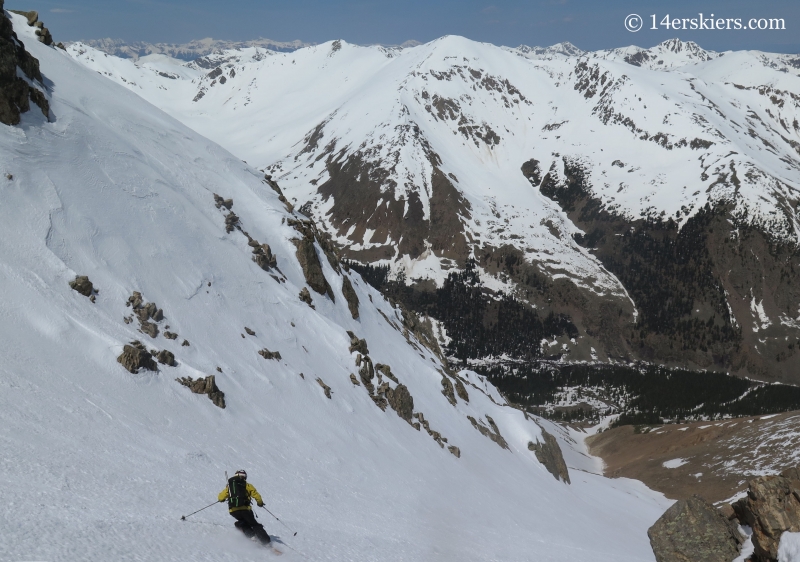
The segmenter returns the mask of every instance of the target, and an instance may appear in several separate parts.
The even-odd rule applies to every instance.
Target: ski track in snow
[[[181,522],[180,517],[212,502],[225,484],[224,472],[244,468],[272,511],[299,534],[295,537],[260,509],[257,514],[283,551],[282,561],[517,561],[636,562],[653,559],[645,531],[672,502],[635,481],[604,479],[578,436],[540,419],[542,426],[558,437],[572,471],[572,486],[556,481],[526,447],[542,435],[536,421],[490,399],[494,389],[469,387],[470,401],[451,406],[442,394],[438,360],[428,350],[416,351],[380,314],[395,315],[390,305],[355,275],[352,280],[361,303],[359,321],[352,320],[341,292],[342,281],[318,249],[337,302],[313,292],[315,311],[297,299],[305,282],[290,239],[298,234],[284,222],[290,216],[256,170],[125,89],[77,63],[64,52],[39,44],[21,16],[10,15],[20,39],[39,61],[49,89],[53,122],[30,110],[19,127],[0,127],[0,168],[14,177],[0,183],[0,456],[0,560],[233,561],[263,560],[270,553],[241,537],[223,505],[215,505]],[[392,412],[378,410],[363,388],[351,385],[355,354],[348,353],[348,329],[367,339],[372,361],[388,364],[414,397],[415,410],[462,452],[459,460]],[[287,282],[277,282],[253,263],[246,239],[238,231],[225,235],[223,214],[214,207],[213,192],[231,199],[245,231],[273,249]],[[174,352],[179,366],[131,375],[115,361],[125,343],[135,340]],[[153,340],[122,320],[132,311],[124,305],[133,290],[165,310],[160,335]],[[223,410],[175,382],[175,377],[215,374],[228,406]],[[512,450],[503,450],[474,429],[465,416],[492,416]],[[68,287],[75,274],[88,275],[99,291],[95,304]],[[281,352],[282,360],[265,360],[256,353],[263,348]],[[334,393],[328,400],[316,380],[320,376]],[[162,337],[166,325],[180,336],[174,341]],[[242,337],[246,325],[257,335]]]

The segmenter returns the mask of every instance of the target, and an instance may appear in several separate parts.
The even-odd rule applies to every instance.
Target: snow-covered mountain
[[[180,517],[215,501],[226,471],[245,468],[269,507],[297,536],[260,510],[259,515],[288,560],[523,560],[628,561],[653,560],[645,531],[670,503],[635,481],[602,478],[597,461],[587,456],[580,436],[510,407],[488,382],[471,371],[449,372],[425,323],[396,308],[339,261],[331,242],[252,166],[59,49],[42,45],[23,18],[9,13],[18,41],[3,40],[1,49],[26,49],[37,59],[43,80],[30,82],[47,97],[48,111],[27,110],[17,126],[0,125],[0,357],[0,560],[263,560],[264,550],[242,539],[222,505],[214,505],[183,522]],[[569,468],[570,485],[551,474],[536,452],[556,453],[543,428],[556,437]],[[154,66],[141,70],[188,89],[198,69],[176,68],[174,79],[156,74]],[[386,57],[381,50],[364,50],[367,57]]]
[[[167,60],[130,62],[75,43],[68,52],[84,65],[120,83],[271,176],[302,211],[315,219],[349,258],[389,267],[409,281],[438,283],[473,256],[487,288],[511,292],[531,303],[542,316],[552,312],[571,318],[579,337],[553,336],[560,352],[571,360],[621,358],[726,370],[766,379],[795,380],[800,360],[800,286],[795,275],[800,174],[800,69],[796,57],[749,51],[713,54],[691,43],[670,40],[648,50],[633,48],[584,53],[565,43],[549,49],[507,49],[450,36],[413,48],[358,47],[338,40],[284,54],[253,48],[214,54],[186,65]]]
[[[207,38],[179,44],[169,43],[130,42],[119,39],[103,38],[82,42],[98,50],[114,56],[135,60],[152,55],[163,55],[185,61],[190,61],[219,51],[230,50],[237,50],[256,47],[278,52],[291,52],[312,44],[297,40],[286,42],[277,41],[262,38],[248,41],[235,41]]]

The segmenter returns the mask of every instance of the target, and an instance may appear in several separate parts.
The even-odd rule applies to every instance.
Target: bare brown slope
[[[797,466],[800,459],[800,411],[776,415],[734,419],[718,422],[698,422],[637,429],[633,426],[625,426],[605,431],[586,440],[591,454],[604,459],[606,476],[638,479],[671,499],[686,499],[695,493],[713,502],[725,500],[746,489],[748,479],[758,475],[776,474],[789,467]],[[683,459],[686,463],[675,468],[666,468],[663,463]]]

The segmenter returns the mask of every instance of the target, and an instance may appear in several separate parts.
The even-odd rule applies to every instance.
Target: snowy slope
[[[526,446],[542,437],[536,421],[503,404],[490,385],[467,385],[469,399],[452,406],[442,393],[440,360],[400,328],[399,313],[356,276],[350,276],[361,304],[359,319],[353,321],[342,293],[343,278],[316,247],[336,302],[313,291],[315,310],[297,298],[306,282],[291,239],[300,237],[288,221],[294,218],[254,168],[59,50],[40,45],[21,18],[11,15],[20,38],[39,61],[50,95],[51,123],[29,111],[20,126],[0,129],[0,170],[9,175],[0,186],[0,481],[0,560],[264,560],[265,552],[239,536],[223,506],[213,506],[182,523],[179,517],[212,502],[224,484],[224,471],[245,468],[272,511],[299,534],[294,537],[262,511],[261,519],[289,560],[511,560],[637,561],[653,559],[645,531],[670,503],[634,481],[604,479],[580,446],[552,425],[539,422],[558,435],[572,470],[571,486],[553,479]],[[460,459],[389,410],[381,411],[349,375],[356,371],[347,329],[366,339],[372,361],[387,364],[414,397],[414,408],[461,453]],[[139,339],[151,349],[172,350],[179,366],[130,374],[115,360],[127,342]],[[244,230],[274,251],[278,269],[269,274],[253,262],[247,239],[237,230],[226,234],[223,212],[214,205],[213,193],[229,198]],[[164,310],[156,339],[140,333],[125,303],[134,290]],[[221,409],[177,383],[175,377],[215,375],[228,407]],[[486,425],[490,415],[510,447],[505,451],[474,428],[467,415]],[[67,285],[77,275],[88,275],[99,291],[94,304]],[[364,49],[363,56],[375,67],[387,65],[382,53]],[[263,348],[280,352],[281,360],[266,360],[256,353]],[[367,72],[353,72],[352,81],[371,82]],[[333,390],[328,400],[317,377]],[[165,339],[167,326],[180,337]]]
[[[747,52],[718,55],[694,44],[669,41],[647,50],[649,64],[633,65],[625,58],[645,50],[634,48],[586,54],[565,44],[548,49],[507,49],[448,36],[430,43],[401,51],[331,42],[282,55],[253,49],[216,55],[219,66],[170,65],[175,76],[163,77],[164,67],[113,58],[76,43],[69,52],[84,64],[116,80],[252,164],[270,170],[292,200],[303,206],[351,251],[408,271],[410,277],[441,278],[458,248],[458,240],[437,245],[430,213],[438,169],[463,198],[455,213],[470,251],[510,243],[524,251],[529,261],[605,293],[624,294],[618,282],[570,239],[579,230],[520,173],[521,164],[535,158],[541,173],[563,181],[563,159],[582,166],[594,195],[611,209],[627,217],[670,216],[683,223],[705,204],[734,203],[735,214],[785,240],[796,240],[798,221],[792,202],[798,198],[800,161],[799,99],[800,80],[789,56]],[[331,195],[332,176],[350,167],[369,174],[371,189],[380,190],[358,224],[350,223],[342,194]],[[408,217],[417,198],[430,233],[419,249],[405,249],[400,242],[415,234],[379,221],[394,200]]]

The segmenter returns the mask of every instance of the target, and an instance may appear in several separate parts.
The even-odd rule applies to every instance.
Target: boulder
[[[274,359],[275,360],[281,360],[281,356],[280,352],[272,352],[265,348],[257,352],[264,358],[270,360]]]
[[[244,329],[247,334],[251,336],[255,336],[256,335],[254,331],[251,329],[247,327],[244,328]]]
[[[747,496],[733,504],[733,508],[741,523],[751,527],[755,560],[762,562],[778,560],[778,549],[781,535],[786,531],[795,532],[800,531],[800,472],[796,467],[784,471],[780,475],[755,478],[749,482]]]
[[[315,308],[313,304],[313,300],[307,287],[303,287],[299,294],[299,299],[307,304],[312,308]]]
[[[410,424],[411,423],[414,406],[413,398],[405,385],[399,384],[391,393],[387,393],[388,402],[390,407],[395,410],[399,417],[405,420]]]
[[[199,394],[204,394],[208,395],[214,405],[224,409],[226,406],[223,392],[217,387],[214,375],[210,375],[200,379],[193,379],[190,377],[177,378],[176,381],[187,387],[193,392]]]
[[[175,358],[173,353],[167,350],[162,350],[157,353],[156,358],[160,364],[162,364],[173,367],[176,366]]]
[[[678,501],[664,513],[648,531],[648,536],[657,562],[730,562],[738,556],[738,548],[740,537],[735,524],[728,520],[712,505],[697,495],[687,499]]]
[[[360,386],[361,383],[360,383],[355,375],[351,373],[350,376],[351,383],[355,386]]]
[[[397,384],[399,384],[399,381],[395,375],[391,371],[390,366],[385,364],[377,363],[375,366],[375,370],[382,374]]]
[[[342,292],[344,297],[347,302],[349,310],[353,319],[359,319],[359,299],[348,276],[343,274],[343,279]]]
[[[357,352],[365,356],[369,354],[367,343],[364,339],[359,339],[352,331],[347,331],[347,333],[350,338],[350,342],[349,353]]]
[[[556,479],[564,482],[570,484],[569,472],[563,457],[562,452],[555,437],[542,428],[544,443],[538,443],[528,442],[528,449],[534,452],[537,459]]]
[[[77,276],[74,280],[69,282],[69,286],[74,290],[84,296],[89,297],[93,296],[94,288],[92,283],[87,276]]]
[[[154,361],[152,356],[141,342],[136,340],[124,346],[122,354],[116,360],[126,369],[130,372],[136,374],[140,368],[142,368],[153,371],[157,371],[157,366]]]
[[[457,458],[460,458],[461,453],[459,447],[450,445],[452,446],[448,446],[448,451],[452,454]]]
[[[332,399],[331,393],[331,389],[327,384],[323,382],[321,378],[317,377],[316,381],[323,389],[325,395],[328,399]]]

